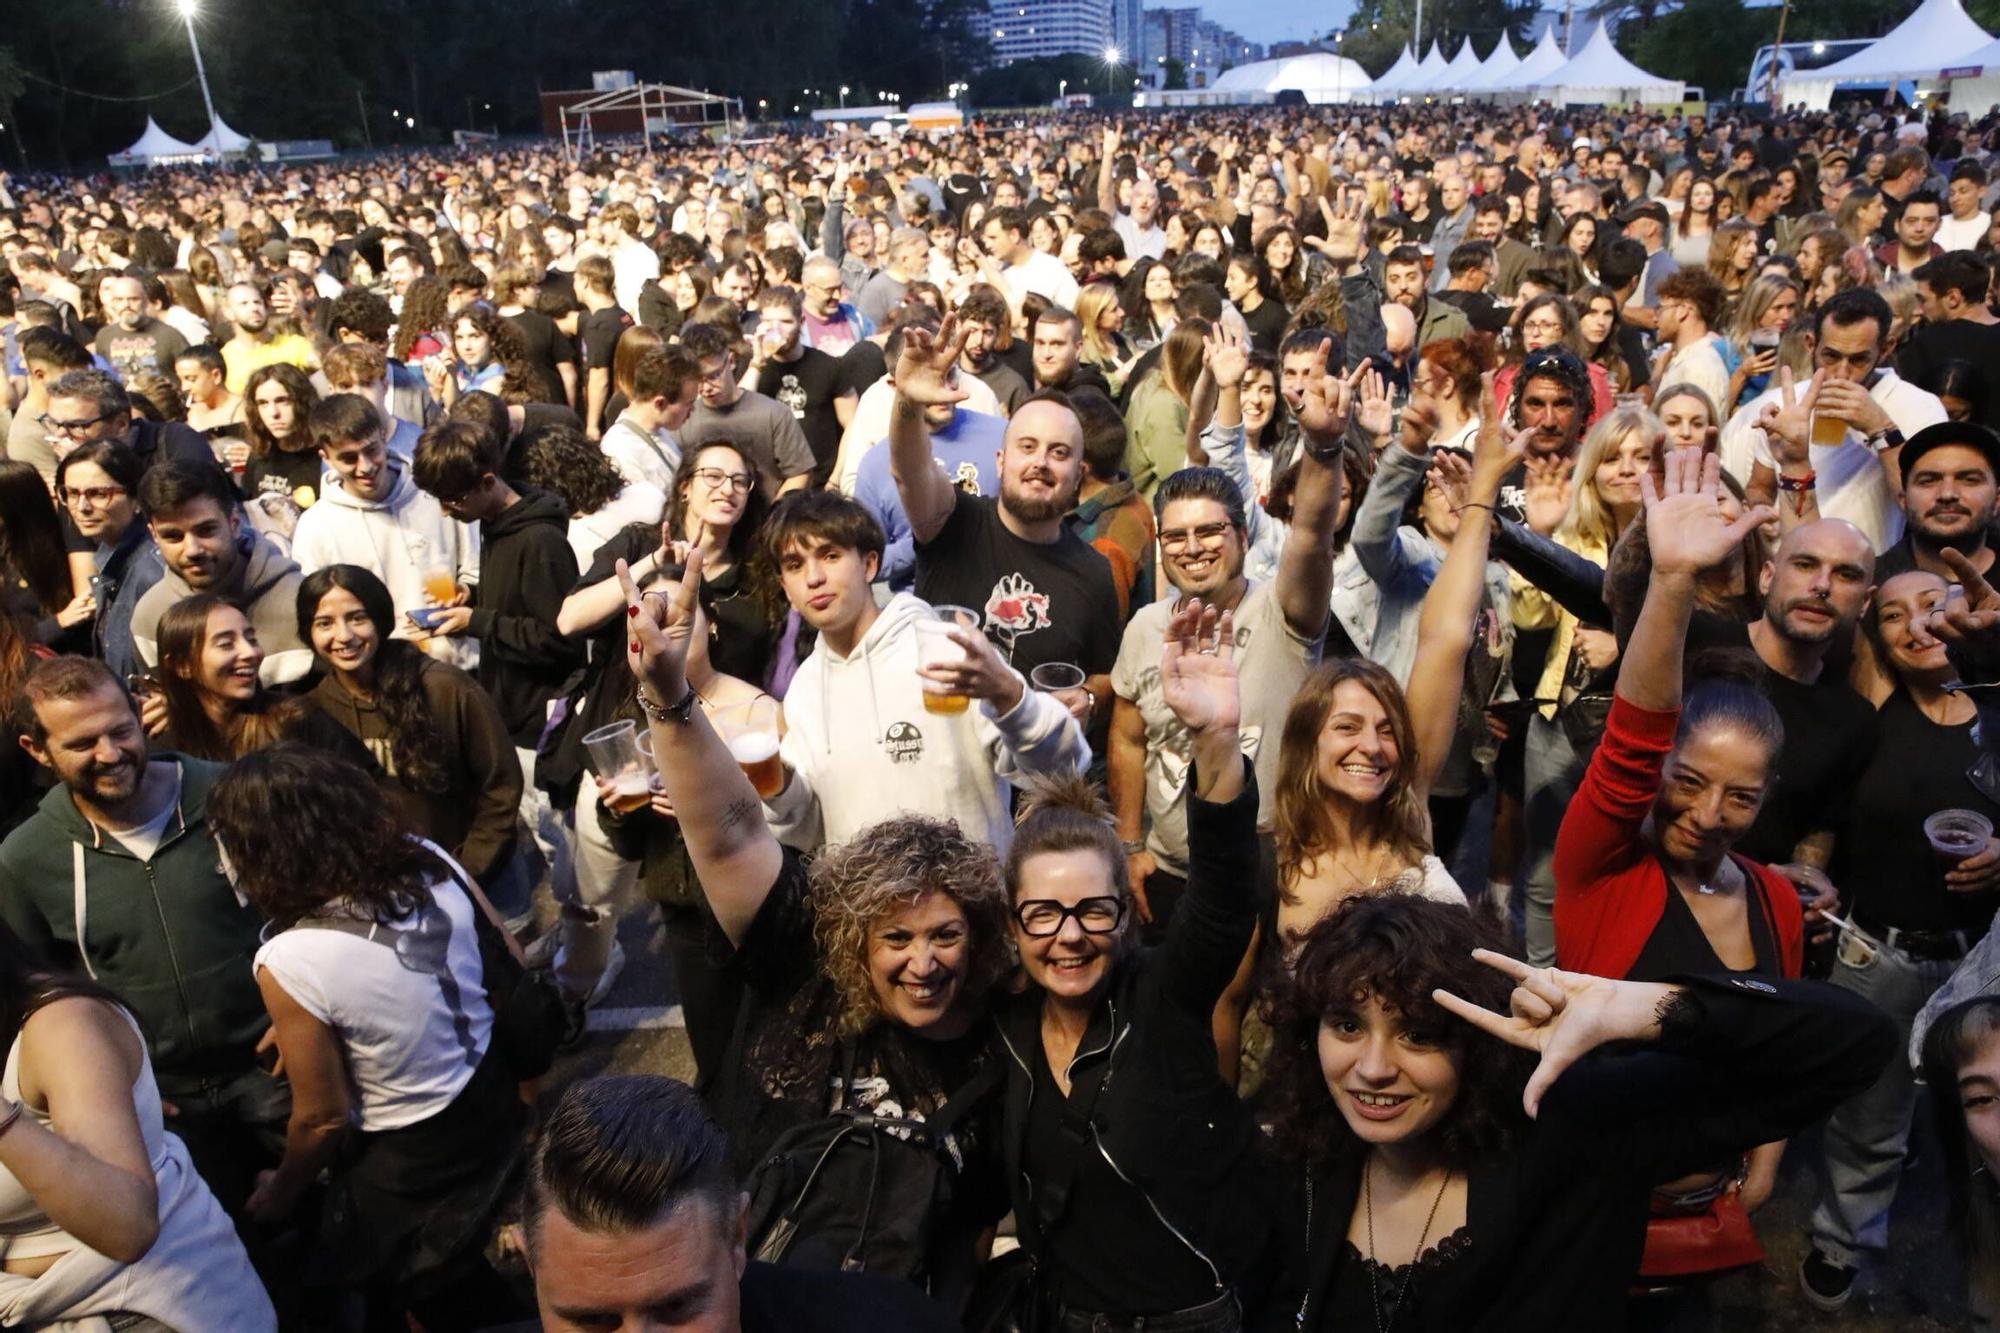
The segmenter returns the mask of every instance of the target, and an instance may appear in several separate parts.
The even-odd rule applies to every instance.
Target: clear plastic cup
[[[717,710],[711,715],[713,723],[760,798],[769,799],[779,794],[785,786],[784,766],[779,757],[778,701],[767,696],[759,697]]]
[[[930,608],[927,616],[916,623],[918,659],[920,668],[962,664],[968,660],[966,651],[949,637],[953,628],[981,633],[978,613],[961,606],[939,605]],[[953,691],[947,686],[925,677],[921,679],[924,709],[932,714],[949,716],[965,713],[971,697]]]
[[[1965,860],[1983,850],[1993,835],[1993,824],[1981,813],[1964,809],[1948,809],[1931,814],[1924,822],[1924,833],[1942,870],[1948,872],[1955,869]]]
[[[638,747],[636,723],[623,719],[585,734],[583,740],[596,774],[610,785],[611,791],[605,802],[617,813],[631,813],[646,804],[652,793],[653,768],[650,757]]]

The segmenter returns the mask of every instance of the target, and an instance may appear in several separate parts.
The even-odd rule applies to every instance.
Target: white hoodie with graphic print
[[[782,757],[794,775],[781,793],[766,804],[767,817],[781,841],[802,850],[843,843],[875,823],[904,813],[958,821],[962,831],[1004,855],[1013,831],[1011,810],[1013,781],[1020,774],[1083,772],[1090,762],[1090,747],[1067,709],[1054,697],[1025,687],[1021,701],[1003,716],[982,700],[955,716],[934,715],[923,708],[916,625],[930,613],[926,604],[910,593],[893,596],[850,656],[838,656],[822,639],[795,675],[786,695]]]

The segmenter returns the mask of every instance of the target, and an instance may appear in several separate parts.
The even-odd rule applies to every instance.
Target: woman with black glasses
[[[1021,1244],[1035,1265],[1031,1292],[1044,1328],[1165,1328],[1187,1333],[1234,1333],[1256,1296],[1270,1235],[1268,1196],[1256,1159],[1255,1122],[1220,1074],[1210,1017],[1249,945],[1256,919],[1256,791],[1237,742],[1239,703],[1231,620],[1190,599],[1168,627],[1162,661],[1162,694],[1193,739],[1188,804],[1190,864],[1186,892],[1159,948],[1139,951],[1122,844],[1104,805],[1080,780],[1033,794],[1004,865],[1013,930],[1028,984],[997,1008],[1007,1073],[1001,1142]]]

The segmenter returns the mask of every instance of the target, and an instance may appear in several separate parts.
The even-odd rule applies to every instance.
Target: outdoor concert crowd
[[[1878,1282],[1913,1142],[1941,1152],[1966,1318],[2000,1320],[2000,775],[1999,115],[1792,110],[1772,118],[1430,105],[1024,117],[886,139],[838,130],[599,143],[574,160],[549,143],[119,175],[0,179],[0,596],[0,1036],[0,1325],[125,1330],[1392,1330],[1668,1328],[1725,1275],[1772,1266],[1759,1218],[1788,1151],[1811,1160],[1810,1240],[1776,1279],[1827,1312]],[[620,1003],[675,1007],[694,1068],[574,1076],[621,974]]]

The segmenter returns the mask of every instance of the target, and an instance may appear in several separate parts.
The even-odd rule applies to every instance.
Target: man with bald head
[[[807,260],[801,275],[803,316],[800,338],[803,344],[838,358],[874,332],[873,325],[844,299],[844,288],[839,264],[822,256]]]
[[[1843,818],[1845,797],[1869,760],[1876,739],[1876,710],[1847,683],[1856,629],[1875,585],[1873,547],[1858,527],[1842,519],[1821,519],[1790,529],[1757,576],[1764,612],[1758,620],[1727,633],[1753,651],[1762,668],[1760,684],[1784,723],[1784,740],[1765,805],[1736,851],[1772,866],[1821,898],[1834,892],[1823,873],[1833,851],[1832,831]]]
[[[155,373],[174,379],[174,362],[189,346],[183,334],[154,316],[143,279],[129,274],[107,280],[101,289],[106,320],[91,349],[129,383],[136,374]]]
[[[1129,190],[1129,213],[1120,209],[1114,166],[1121,147],[1121,134],[1115,126],[1105,128],[1099,172],[1099,204],[1113,219],[1114,230],[1124,243],[1127,256],[1134,260],[1144,257],[1159,259],[1166,253],[1166,235],[1158,220],[1160,201],[1157,184],[1141,169]]]
[[[1110,671],[1118,651],[1122,621],[1117,588],[1108,559],[1070,530],[1064,519],[1075,506],[1085,472],[1082,424],[1064,395],[1046,390],[1023,401],[1008,421],[998,456],[999,496],[967,495],[937,467],[925,409],[956,403],[967,395],[952,384],[951,369],[962,351],[965,335],[953,318],[934,336],[914,327],[906,330],[893,373],[895,395],[889,435],[889,465],[916,545],[916,592],[923,601],[971,609],[1010,665],[1025,675],[1044,663],[1069,663],[1083,670],[1087,693],[1074,696],[1072,711],[1086,727],[1110,696]]]
[[[1438,218],[1431,242],[1435,262],[1428,284],[1431,291],[1442,291],[1450,279],[1448,259],[1452,251],[1468,239],[1474,216],[1469,179],[1459,173],[1455,163],[1440,167],[1440,180],[1438,188]]]

